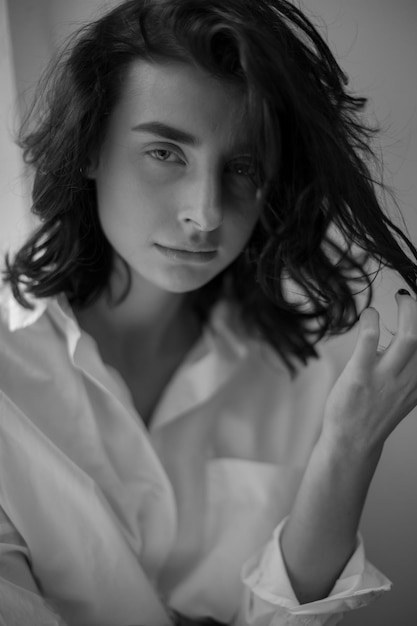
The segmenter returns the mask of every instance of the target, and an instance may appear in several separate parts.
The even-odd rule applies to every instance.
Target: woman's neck
[[[120,369],[134,369],[137,363],[154,362],[169,356],[184,353],[191,347],[201,333],[201,328],[194,314],[186,307],[184,294],[178,294],[150,288],[146,284],[142,290],[132,279],[132,288],[126,298],[117,305],[104,293],[91,305],[83,309],[75,309],[74,313],[81,328],[90,334],[96,341],[104,361]]]

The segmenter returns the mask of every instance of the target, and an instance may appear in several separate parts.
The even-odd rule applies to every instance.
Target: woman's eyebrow
[[[135,125],[131,130],[138,132],[143,132],[152,134],[164,139],[166,139],[194,147],[198,147],[202,144],[202,140],[194,135],[188,132],[159,121],[151,121]],[[251,154],[253,150],[249,142],[243,141],[239,141],[230,152],[232,153],[245,154]]]
[[[158,121],[152,121],[139,124],[132,128],[133,131],[150,133],[162,138],[181,143],[195,147],[201,144],[201,140],[190,133]]]

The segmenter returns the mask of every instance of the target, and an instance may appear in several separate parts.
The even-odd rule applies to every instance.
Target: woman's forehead
[[[202,142],[210,137],[222,137],[226,143],[247,143],[244,136],[248,134],[246,110],[246,100],[243,88],[235,83],[214,77],[195,65],[177,62],[163,63],[151,63],[140,60],[131,64],[127,73],[119,102],[115,113],[122,124],[129,124],[131,128],[142,127],[156,122],[182,130],[195,139],[194,143]]]

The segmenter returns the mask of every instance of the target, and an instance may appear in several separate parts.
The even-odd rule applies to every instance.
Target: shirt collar
[[[63,294],[56,297],[38,298],[29,293],[24,294],[25,299],[28,301],[32,308],[27,308],[23,306],[15,299],[11,286],[7,283],[0,284],[0,315],[10,331],[15,332],[33,325],[37,323],[47,310],[50,313],[55,322],[60,328],[66,337],[71,356],[73,356],[77,342],[80,336],[80,329],[67,299]]]
[[[47,310],[51,312],[54,318],[68,338],[72,333],[77,340],[80,335],[80,329],[71,307],[67,299],[63,294],[56,297],[38,298],[29,293],[25,293],[25,297],[31,305],[31,309],[25,308],[15,299],[11,287],[8,283],[2,283],[0,287],[0,315],[11,332],[28,327],[36,323]],[[246,355],[248,348],[247,337],[240,329],[235,310],[224,301],[220,301],[212,310],[208,323],[208,339],[212,345],[217,344],[227,359],[241,358]],[[217,340],[221,337],[221,343]]]
[[[239,324],[236,309],[224,301],[220,301],[213,309],[203,333],[200,339],[189,352],[160,399],[154,417],[154,425],[161,425],[176,415],[183,413],[195,405],[204,402],[226,383],[244,360],[251,348],[252,342]],[[67,342],[68,350],[73,362],[78,342],[81,336],[81,330],[67,298],[63,295],[40,299],[27,294],[28,301],[33,305],[33,309],[28,309],[22,306],[15,300],[10,285],[0,285],[0,312],[10,331],[14,332],[35,324],[46,312],[60,329]]]
[[[13,294],[12,289],[9,283],[2,283],[0,286],[0,314],[3,321],[11,332],[25,328],[35,323],[44,313],[48,306],[49,298],[34,298],[30,293],[25,293],[25,298],[30,304],[32,308],[23,307],[15,298]]]

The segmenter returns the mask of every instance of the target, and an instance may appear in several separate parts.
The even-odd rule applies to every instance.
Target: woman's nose
[[[179,215],[182,222],[192,222],[197,229],[204,231],[212,231],[218,229],[223,220],[222,193],[221,181],[215,175],[207,175],[197,179],[193,183],[188,186],[183,198],[183,205]]]

